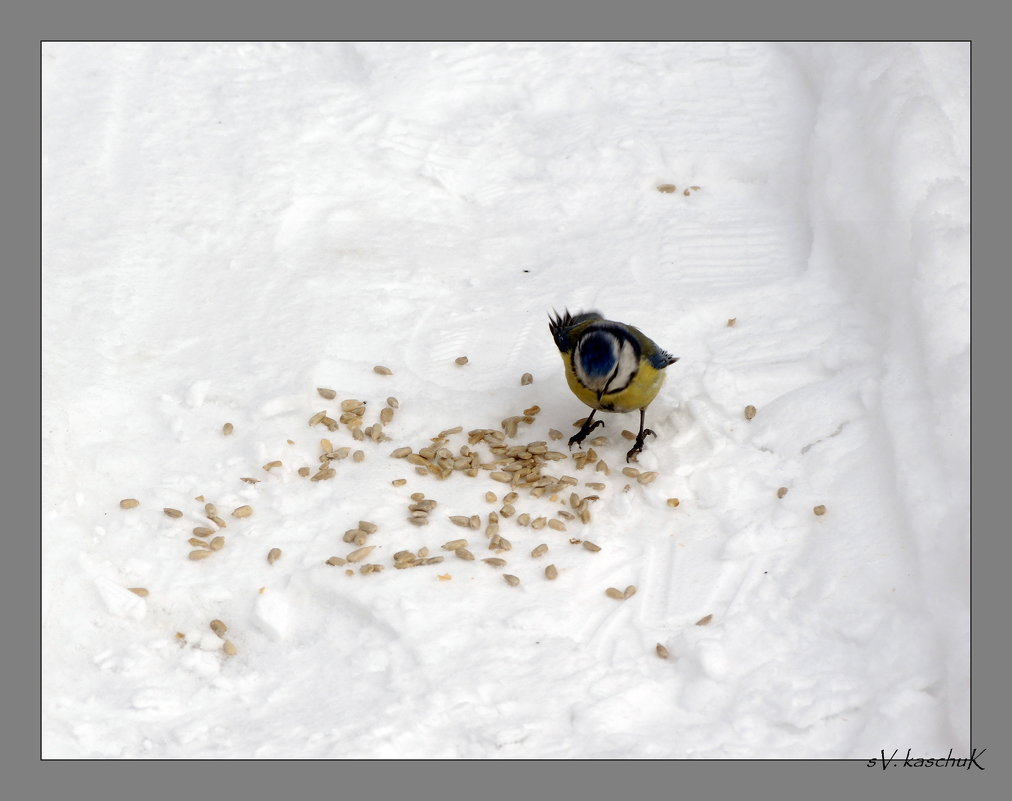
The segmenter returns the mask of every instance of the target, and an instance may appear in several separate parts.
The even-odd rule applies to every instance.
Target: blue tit
[[[561,353],[569,386],[573,393],[593,410],[580,429],[569,441],[570,448],[575,444],[581,444],[596,427],[604,425],[603,421],[593,419],[597,411],[622,413],[640,410],[640,428],[633,447],[627,454],[627,461],[633,461],[642,450],[646,434],[657,436],[652,430],[644,428],[646,408],[657,395],[665,379],[665,368],[678,361],[635,327],[619,322],[606,320],[600,313],[593,311],[572,315],[567,310],[561,316],[556,312],[550,316],[549,328]]]

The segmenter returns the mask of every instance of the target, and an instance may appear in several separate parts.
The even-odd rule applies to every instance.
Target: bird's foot
[[[635,441],[633,448],[628,451],[626,461],[631,462],[638,461],[638,454],[642,451],[644,443],[645,437],[647,434],[656,437],[656,433],[650,429],[642,429],[638,435]]]
[[[588,437],[591,432],[599,426],[603,426],[605,421],[597,420],[592,422],[589,418],[574,436],[570,438],[568,443],[570,450],[574,444],[582,446],[582,442]]]

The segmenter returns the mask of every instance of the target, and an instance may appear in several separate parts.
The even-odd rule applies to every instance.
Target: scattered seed
[[[683,190],[683,196],[689,196],[690,194],[690,190],[688,189]]]
[[[752,405],[745,406],[744,415],[746,420],[750,420],[754,418],[756,414],[756,407]]]
[[[503,577],[506,582],[511,586],[518,586],[520,583],[520,579],[514,575],[508,574],[504,574]]]
[[[466,547],[469,542],[465,539],[456,539],[444,543],[441,547],[446,550],[451,551],[455,551],[460,548]]]
[[[354,462],[362,462],[365,458],[365,454],[362,450],[357,450],[352,454],[352,458]]]
[[[736,322],[736,318],[729,318],[727,321],[727,327],[732,327],[734,326]]]
[[[394,486],[402,486],[407,483],[407,479],[400,478],[399,479],[395,479],[390,482]]]
[[[353,563],[361,561],[365,558],[374,550],[376,546],[365,546],[357,549],[349,553],[346,557],[347,561]]]
[[[531,552],[531,557],[537,558],[545,554],[548,550],[548,545],[543,543],[535,547]]]
[[[429,520],[427,516],[425,517],[412,517],[408,518],[408,522],[413,525],[421,527],[429,524]]]
[[[555,580],[558,575],[558,569],[553,563],[545,567],[545,575],[548,580]]]
[[[518,525],[523,526],[528,526],[531,521],[531,516],[527,513],[523,513],[518,516],[516,521]]]
[[[429,555],[429,551],[428,547],[424,546],[418,549],[418,556],[421,558],[427,557]]]
[[[499,513],[505,518],[509,518],[515,514],[515,507],[511,504],[507,503],[502,506]]]
[[[346,560],[344,558],[337,556],[332,556],[326,560],[325,564],[333,566],[340,566],[346,564]]]
[[[637,481],[641,484],[648,484],[652,482],[657,478],[659,474],[655,471],[648,471],[642,473],[637,476]]]
[[[787,495],[788,491],[788,487],[783,486],[777,489],[777,496],[780,500]]]
[[[228,436],[232,434],[234,430],[233,424],[227,421],[223,426],[222,431],[224,436]]]
[[[348,529],[344,534],[342,538],[345,543],[364,544],[367,534],[359,528]]]
[[[533,375],[530,373],[524,373],[521,378],[520,385],[529,385],[533,383]]]
[[[394,409],[388,406],[383,408],[380,413],[380,419],[383,424],[388,424],[392,421],[394,414]]]
[[[676,185],[670,184],[661,184],[656,187],[658,192],[665,193],[674,193],[677,189]]]
[[[537,530],[545,527],[547,520],[545,517],[538,517],[532,521],[531,526],[533,529]]]
[[[229,656],[233,656],[237,654],[237,649],[235,645],[230,641],[226,640],[223,645],[223,650],[225,654]]]
[[[218,619],[213,619],[209,624],[212,631],[219,637],[224,638],[224,634],[228,631],[227,625],[222,621]]]
[[[195,536],[205,538],[214,534],[215,530],[208,527],[195,527],[192,532]]]
[[[392,375],[392,369],[382,365],[378,365],[373,368],[374,372],[381,375]]]
[[[553,428],[548,431],[549,439],[555,440],[559,440],[563,438],[563,433]]]
[[[623,592],[614,587],[610,587],[605,590],[605,594],[609,597],[618,600],[625,600],[625,596]]]
[[[248,484],[260,483],[260,480],[255,478],[249,477],[241,477],[240,480]]]
[[[369,521],[360,520],[358,523],[358,528],[369,534],[375,533],[378,529],[377,524]]]
[[[449,516],[449,520],[455,525],[463,527],[470,527],[470,519],[468,516],[460,515],[452,515],[454,516]]]
[[[463,366],[468,363],[468,356],[460,356],[455,359],[455,364]]]
[[[262,466],[265,471],[269,471],[273,468],[280,467],[284,464],[279,460],[275,460],[267,463]]]
[[[493,503],[497,501],[497,495],[493,492],[489,491],[485,493],[485,498],[486,502]]]
[[[332,400],[336,398],[336,391],[328,388],[317,388],[318,394],[325,399]]]
[[[622,474],[632,478],[636,478],[640,475],[640,471],[636,468],[627,466],[627,467],[622,468]]]
[[[241,518],[249,517],[253,512],[251,506],[247,505],[243,505],[233,510],[232,514],[234,517]]]
[[[512,480],[512,476],[509,472],[495,471],[490,474],[490,478],[496,481],[503,483],[510,483]]]
[[[209,546],[212,551],[216,551],[220,550],[224,547],[225,543],[225,538],[222,536],[216,536],[210,541]]]
[[[163,513],[172,518],[179,518],[183,516],[183,512],[177,509],[169,508],[163,508]]]
[[[129,591],[141,597],[146,597],[149,595],[149,591],[145,588],[141,587],[135,587],[133,588],[129,588]]]
[[[656,643],[656,650],[657,656],[663,659],[669,659],[670,654],[667,648],[661,643]]]
[[[119,506],[124,509],[130,509],[138,507],[141,503],[136,499],[128,498],[120,501]]]
[[[708,614],[702,618],[697,621],[695,625],[700,626],[704,626],[709,624],[713,618],[713,614]]]
[[[479,515],[475,514],[470,516],[468,520],[468,524],[470,528],[476,530],[480,529],[481,524],[481,520]]]
[[[326,409],[315,414],[309,419],[308,424],[310,426],[314,426],[321,423],[327,416]]]
[[[481,559],[483,562],[493,567],[502,567],[507,564],[506,560],[501,558],[495,557]]]
[[[187,541],[191,546],[207,548],[208,544],[204,541],[196,538],[191,538]]]
[[[565,524],[558,520],[552,519],[547,522],[548,527],[558,531],[566,531],[566,527]]]
[[[610,475],[611,471],[608,465],[603,459],[597,462],[596,468],[595,468],[597,472],[601,472],[606,475]]]
[[[631,597],[637,592],[637,588],[634,585],[630,585],[625,588],[623,595],[626,600]]]
[[[273,564],[275,562],[281,557],[282,553],[281,549],[277,548],[272,548],[267,555],[267,560],[269,564]]]
[[[336,469],[327,467],[321,469],[311,477],[311,481],[317,481],[329,479],[336,475]]]
[[[820,516],[824,515],[826,512],[826,506],[821,504],[814,507],[813,511],[815,515]]]
[[[621,433],[622,437],[628,440],[636,440],[636,435],[634,432],[627,430],[623,430]]]
[[[424,559],[424,565],[437,564],[444,562],[444,556],[432,556]]]
[[[204,559],[211,555],[213,552],[210,550],[202,549],[197,550],[189,551],[188,558],[193,561]]]
[[[558,516],[570,521],[576,519],[575,515],[569,512],[564,510],[557,511]]]
[[[308,477],[311,471],[309,467],[304,466],[298,469],[298,474],[302,477]]]
[[[583,540],[582,544],[585,549],[592,552],[598,552],[602,549],[600,547],[594,543],[587,540]]]
[[[464,547],[461,547],[454,550],[454,555],[461,559],[468,560],[474,560],[475,557],[471,551]]]

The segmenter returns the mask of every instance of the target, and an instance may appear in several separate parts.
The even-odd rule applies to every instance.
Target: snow
[[[902,746],[928,756],[969,749],[969,53],[967,44],[481,43],[60,44],[43,46],[44,311],[43,750],[44,757],[563,758],[854,757]],[[586,410],[569,392],[546,322],[551,308],[592,309],[636,325],[680,359],[647,416],[651,437],[637,467],[660,474],[647,485],[620,473],[637,415],[605,415],[607,477],[568,459],[545,469],[577,478],[579,495],[599,494],[590,524],[535,530],[503,517],[507,568],[490,568],[484,532],[458,529],[446,517],[498,511],[507,485],[458,473],[443,482],[388,454],[461,424],[448,447],[535,404],[542,410],[510,443],[548,440],[549,427],[569,433]],[[349,397],[366,400],[369,426],[391,395],[401,402],[381,444],[306,423]],[[324,564],[354,549],[341,536],[361,519],[376,522],[373,575]],[[203,561],[188,560],[190,529],[207,523],[200,495],[226,519],[225,547]],[[335,478],[312,482],[323,437],[366,455],[333,462]],[[426,545],[444,563],[395,571],[393,553]],[[410,492],[439,501],[426,528],[406,524]],[[554,517],[569,488],[555,502],[520,491],[516,512]],[[439,545],[466,536],[477,560],[461,561]],[[210,620],[224,620],[237,654],[227,656]],[[631,585],[637,594],[618,602],[603,591]],[[593,540],[596,554],[568,539]]]

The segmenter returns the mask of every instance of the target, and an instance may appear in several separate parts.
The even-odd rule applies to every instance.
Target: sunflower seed
[[[674,193],[678,186],[671,184],[661,184],[656,186],[656,190],[661,193]]]
[[[344,534],[342,538],[344,542],[348,543],[364,544],[367,535],[364,531],[358,528],[348,529]],[[360,543],[359,540],[363,541]]]
[[[444,556],[432,556],[424,559],[424,565],[437,564],[444,562]]]
[[[641,484],[645,485],[651,483],[657,478],[659,474],[655,471],[649,471],[641,473],[637,476],[637,481]]]
[[[668,506],[672,507],[676,507],[680,505],[679,498],[673,497],[672,498],[668,498],[666,502]]]
[[[320,396],[326,399],[331,400],[335,399],[337,394],[334,390],[327,388],[319,388],[318,386],[317,391]]]
[[[558,516],[564,519],[569,521],[574,520],[576,516],[570,512],[563,510],[557,512]]]
[[[618,600],[624,600],[625,596],[623,592],[614,587],[610,587],[605,590],[605,594],[609,597]]]
[[[788,487],[783,486],[777,489],[777,497],[781,499],[787,495],[788,491]]]
[[[227,625],[222,621],[218,619],[213,619],[209,624],[212,631],[219,637],[224,638],[224,634],[228,631]]]
[[[297,472],[302,477],[308,477],[311,471],[309,467],[300,467]]]
[[[550,580],[555,580],[558,575],[558,568],[553,564],[547,565],[544,572],[547,579]]]
[[[598,552],[602,549],[600,547],[594,543],[587,540],[584,540],[582,544],[585,549],[592,552]]]
[[[512,481],[512,477],[510,473],[506,472],[499,471],[495,471],[490,474],[490,478],[496,481],[503,483],[509,483]]]
[[[709,624],[713,618],[713,614],[709,614],[696,621],[695,625],[700,626],[704,626]]]
[[[344,558],[337,556],[332,556],[326,560],[325,564],[333,566],[339,566],[343,565],[347,562]]]
[[[311,477],[311,481],[316,481],[325,480],[334,477],[336,474],[336,469],[327,467],[329,468],[323,468]]]
[[[452,515],[454,516],[449,516],[449,520],[455,525],[463,527],[470,527],[470,519],[468,516],[460,515]]]
[[[558,520],[553,519],[548,521],[547,525],[551,528],[558,531],[566,531],[566,527],[565,524]]]
[[[531,526],[533,529],[537,530],[545,527],[547,520],[545,517],[538,517],[532,521]]]
[[[360,450],[356,450],[352,455],[353,461],[358,462],[362,462],[365,458],[365,453]]]
[[[563,438],[563,433],[553,428],[550,428],[548,434],[550,439],[555,440],[559,440]]]
[[[310,426],[314,426],[322,422],[327,416],[326,409],[315,414],[309,419],[308,423]]]
[[[529,385],[533,383],[533,375],[530,373],[524,373],[521,377],[521,382],[520,380],[521,385]]]
[[[601,472],[606,475],[610,475],[611,471],[607,463],[602,460],[597,463],[595,470],[598,472]]]
[[[225,538],[222,536],[216,536],[209,542],[209,546],[212,551],[216,551],[220,550],[224,547],[225,543]]]
[[[365,547],[361,547],[353,551],[346,555],[346,561],[353,563],[361,561],[369,555],[374,550],[376,546],[367,546]]]
[[[515,509],[512,504],[506,503],[501,508],[499,512],[504,518],[509,518],[515,514]]]
[[[200,539],[195,538],[191,538],[187,540],[191,546],[198,547],[209,548],[208,543]]]
[[[355,399],[346,399],[340,403],[340,408],[342,412],[351,412],[365,407],[365,402]]]
[[[195,536],[205,538],[214,534],[215,530],[208,527],[195,527],[192,532]]]
[[[411,517],[406,521],[413,525],[421,527],[429,524],[429,520],[427,516],[423,517]]]
[[[179,510],[171,508],[163,508],[163,513],[172,518],[179,518],[183,516],[183,512]]]
[[[826,505],[820,505],[813,507],[813,511],[815,515],[820,516],[824,515],[826,512]]]
[[[732,327],[734,326],[736,322],[736,318],[729,318],[727,321],[727,327]]]
[[[468,356],[460,356],[455,359],[455,364],[460,365],[466,365],[468,362]]]
[[[518,525],[523,526],[528,526],[531,521],[531,516],[527,513],[523,513],[518,516],[516,521]]]
[[[273,468],[280,467],[284,464],[279,460],[275,460],[267,463],[262,466],[265,471],[269,471]]]
[[[395,409],[399,408],[399,400],[395,397],[392,396],[387,398],[386,402],[389,407]]]
[[[625,588],[623,595],[626,600],[631,597],[637,592],[637,588],[634,585],[630,585]]]
[[[237,648],[231,641],[227,640],[223,644],[223,650],[225,654],[229,656],[234,656],[237,652]]]
[[[469,542],[465,539],[456,539],[444,543],[441,547],[446,550],[450,551],[454,551],[460,548],[466,547]]]
[[[464,547],[461,547],[454,550],[454,555],[464,560],[474,560],[475,557],[471,551]]]
[[[121,508],[126,509],[130,509],[138,507],[141,503],[137,500],[132,498],[128,498],[120,501],[119,504]]]
[[[409,505],[409,511],[414,512],[424,512],[426,513],[434,509],[438,505],[437,501],[430,499],[425,499]]]
[[[468,524],[470,528],[476,530],[480,529],[481,525],[481,520],[479,515],[475,514],[470,516],[468,520]]]
[[[248,477],[240,477],[242,481],[248,484],[260,483],[259,479]]]
[[[373,368],[374,372],[381,375],[392,375],[392,369],[382,365],[378,365]]]
[[[383,424],[388,424],[392,421],[394,414],[394,409],[388,406],[383,408],[380,413],[380,419]]]
[[[234,431],[234,427],[232,423],[226,422],[223,426],[222,431],[223,435],[227,436],[231,435]]]
[[[493,492],[489,491],[485,493],[485,498],[486,502],[493,503],[497,501],[497,495]]]
[[[756,414],[756,407],[752,405],[745,406],[744,415],[746,420],[750,420],[754,418]]]
[[[640,475],[640,471],[636,468],[630,467],[625,467],[621,470],[622,474],[632,478],[636,478]]]
[[[669,659],[670,654],[667,648],[661,643],[656,643],[656,650],[657,656],[663,659]]]
[[[189,559],[194,561],[204,559],[211,555],[213,553],[211,550],[203,549],[193,550],[189,552],[188,557]]]
[[[508,574],[504,574],[503,577],[506,582],[511,586],[518,586],[520,583],[520,579],[514,575]]]
[[[384,569],[384,565],[374,564],[367,564],[360,567],[359,572],[363,575],[380,572]]]
[[[508,562],[504,559],[495,557],[481,559],[483,562],[493,567],[504,567]]]
[[[406,484],[408,480],[401,478],[395,479],[391,481],[392,486],[402,486]]]
[[[548,550],[548,545],[543,543],[535,547],[531,552],[531,557],[537,558],[545,554]]]

